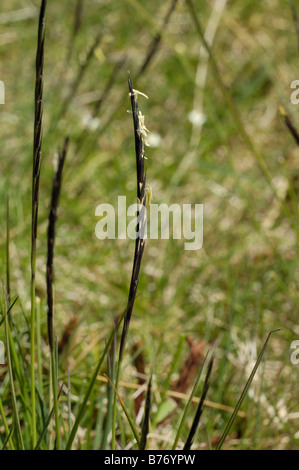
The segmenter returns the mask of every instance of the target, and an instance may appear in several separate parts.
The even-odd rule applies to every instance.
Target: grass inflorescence
[[[21,136],[10,142],[12,165],[6,166],[8,184],[4,186],[3,235],[0,326],[5,344],[5,362],[0,370],[0,448],[13,450],[132,449],[180,450],[264,447],[297,447],[297,435],[289,439],[295,415],[289,363],[279,353],[294,333],[298,303],[296,294],[298,219],[296,175],[287,157],[269,158],[263,138],[272,150],[292,144],[282,126],[272,134],[273,104],[266,92],[272,83],[284,95],[270,61],[263,62],[259,46],[253,46],[241,22],[238,26],[222,0],[199,10],[192,0],[142,3],[128,0],[95,20],[95,2],[77,0],[65,32],[59,29],[54,4],[41,0],[38,18],[30,18],[38,27],[35,69],[34,126],[30,217],[27,176],[13,195],[11,187],[20,175],[13,151],[22,156]],[[145,239],[146,215],[144,209],[150,201],[147,180],[151,179],[160,199],[172,202],[207,200],[206,245],[200,254],[184,253],[181,244],[171,239],[164,245]],[[112,199],[123,192],[137,199],[138,214],[135,245],[120,240],[96,246],[89,211],[95,197]],[[232,39],[225,36],[219,11],[228,30],[237,35],[235,52],[240,44],[259,50],[261,64],[253,63],[242,56],[244,70],[217,42],[216,29],[224,43]],[[299,139],[294,115],[278,104],[274,102],[297,147]],[[59,142],[63,143],[57,155],[52,176],[50,157]],[[155,131],[147,136],[143,112],[147,115]],[[298,35],[296,8],[292,1],[290,11]],[[244,72],[251,74],[247,84],[235,84]],[[109,27],[120,33],[119,43],[114,44]],[[266,350],[276,357],[267,369]],[[286,323],[288,330],[274,336],[281,324]],[[214,81],[197,79],[209,71]],[[141,27],[140,47],[133,37]],[[25,282],[29,256],[30,282]],[[257,110],[251,110],[251,102],[255,97]],[[151,98],[138,91],[141,85]],[[0,15],[1,24],[11,20]],[[176,39],[177,29],[185,40]],[[27,161],[21,168],[28,175]],[[240,14],[236,6],[231,6],[235,15]],[[134,121],[131,132],[128,115]],[[277,397],[270,393],[275,384]],[[9,125],[16,121],[7,115]],[[263,125],[272,136],[261,131]],[[130,11],[131,23],[125,24]],[[31,234],[26,230],[30,219]],[[65,39],[60,45],[59,34]],[[266,331],[266,341],[260,345]]]

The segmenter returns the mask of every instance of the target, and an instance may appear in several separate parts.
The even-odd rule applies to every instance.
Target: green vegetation
[[[297,383],[298,366],[290,361],[291,343],[298,338],[299,229],[298,192],[299,148],[297,106],[291,104],[291,81],[298,79],[298,22],[295,3],[284,0],[253,2],[159,0],[77,0],[72,2],[28,0],[2,0],[0,16],[0,79],[5,85],[5,104],[0,106],[0,275],[1,283],[0,339],[5,345],[5,364],[0,365],[0,448],[5,449],[283,449],[299,448]],[[152,187],[154,203],[204,204],[204,240],[202,250],[185,252],[183,240],[121,240],[98,240],[95,234],[95,208],[103,202],[117,206],[117,197],[124,194],[131,203],[146,200],[147,182]],[[145,119],[150,147],[146,147],[138,118],[138,105]],[[149,96],[148,101],[133,88]]]

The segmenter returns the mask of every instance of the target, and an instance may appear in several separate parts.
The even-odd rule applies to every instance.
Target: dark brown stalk
[[[94,104],[94,108],[90,120],[91,121],[98,116],[103,105],[107,100],[116,81],[116,80],[126,61],[126,57],[121,58],[115,65],[106,83],[105,87],[98,100]],[[84,128],[81,134],[78,139],[75,151],[75,156],[79,152],[88,135],[88,129]]]
[[[70,100],[73,97],[76,92],[81,81],[88,67],[93,56],[95,51],[101,42],[103,35],[102,31],[98,33],[88,51],[86,55],[85,59],[82,63],[79,69],[76,77],[71,87],[71,90],[69,96]],[[67,103],[68,99],[66,99]]]
[[[146,190],[145,158],[144,147],[144,143],[140,125],[139,110],[135,92],[134,92],[132,84],[130,76],[128,80],[133,118],[135,142],[136,165],[137,175],[137,200],[140,205],[140,219],[137,225],[137,233],[131,280],[126,315],[124,319],[124,323],[121,340],[119,355],[119,362],[121,362],[129,327],[137,291],[139,279],[140,269],[142,259],[145,245],[144,232],[146,221],[146,217],[144,211],[145,206]]]
[[[126,57],[123,57],[116,63],[108,79],[105,87],[99,99],[95,102],[94,109],[92,113],[92,117],[93,119],[97,117],[101,108],[103,104],[107,99],[108,98],[112,88],[115,83],[120,71],[123,67],[127,59]]]
[[[147,442],[147,437],[149,430],[150,413],[151,409],[151,392],[152,378],[151,376],[148,385],[146,398],[145,405],[144,415],[143,419],[141,435],[139,447],[139,450],[145,450]]]
[[[133,88],[131,79],[129,75],[128,79],[129,91],[133,118],[134,132],[137,179],[137,202],[139,206],[138,211],[138,218],[134,256],[132,272],[129,293],[120,344],[115,386],[116,390],[118,389],[121,369],[121,365],[130,323],[136,297],[139,279],[140,269],[142,259],[145,245],[145,239],[146,215],[145,210],[146,192],[145,156],[143,134],[144,128],[142,128],[143,124],[141,118],[137,101],[137,95]],[[111,448],[115,451],[116,439],[116,407],[117,399],[115,394],[113,407],[112,426],[112,433]]]
[[[74,22],[72,30],[69,41],[69,45],[67,51],[67,57],[65,63],[67,67],[69,63],[73,53],[76,38],[81,27],[82,23],[83,10],[83,6],[84,0],[77,0],[76,2],[74,14]]]
[[[46,274],[47,288],[48,323],[48,336],[50,348],[53,351],[54,343],[54,312],[53,291],[54,269],[54,254],[55,238],[57,215],[59,201],[61,190],[63,169],[68,148],[69,138],[66,138],[62,151],[59,154],[57,167],[53,177],[52,191],[48,223],[48,241],[47,264]]]
[[[207,393],[209,389],[210,383],[210,379],[213,366],[213,356],[208,364],[208,368],[203,388],[203,390],[199,404],[192,424],[187,440],[184,447],[184,451],[188,451],[190,450],[194,440],[195,436],[200,420],[204,408],[204,404],[206,397]]]
[[[40,11],[38,31],[38,38],[36,58],[35,100],[34,132],[33,153],[32,195],[32,215],[31,238],[31,329],[30,333],[31,345],[31,402],[32,424],[32,443],[34,448],[36,444],[36,432],[37,434],[36,423],[35,396],[35,287],[36,265],[36,253],[37,231],[38,217],[39,195],[39,189],[41,162],[42,130],[43,106],[43,80],[44,58],[45,22],[46,0],[42,0]]]
[[[56,440],[55,439],[55,445],[59,451],[61,449],[60,428],[58,402],[58,376],[57,372],[58,368],[56,350],[57,344],[54,333],[54,308],[53,291],[54,269],[54,254],[56,227],[58,205],[61,191],[63,168],[68,148],[69,138],[66,138],[62,151],[58,155],[57,167],[54,172],[50,208],[49,212],[48,235],[48,247],[46,273],[47,291],[47,305],[48,309],[47,314],[48,337],[51,355],[51,372],[53,392],[53,398],[55,414]]]
[[[44,58],[45,25],[45,18],[46,0],[42,0],[39,22],[38,37],[38,44],[36,58],[36,71],[35,94],[35,107],[34,130],[34,144],[33,167],[33,178],[32,203],[33,207],[32,214],[32,232],[33,242],[37,237],[37,222],[38,218],[39,186],[41,159],[42,131],[43,105],[43,80]]]
[[[75,18],[73,31],[74,35],[75,36],[78,32],[81,26],[82,22],[83,6],[84,0],[77,0],[75,12]]]
[[[285,124],[293,137],[297,145],[299,145],[299,134],[292,121],[283,108],[281,108],[280,111],[282,117],[285,123]]]
[[[136,74],[136,78],[140,78],[146,71],[159,50],[165,31],[169,23],[171,17],[173,13],[178,2],[178,0],[172,0],[170,5],[163,20],[162,25],[160,29],[155,36],[149,45],[145,55],[143,61],[138,70]],[[91,136],[90,141],[86,147],[87,154],[92,145],[93,145],[94,139],[98,139],[99,135],[103,133],[111,122],[115,116],[118,110],[122,107],[125,100],[127,96],[123,96],[119,102],[113,110],[101,128]],[[111,88],[110,86],[109,90],[109,94],[106,91],[105,98],[105,102],[110,94]],[[80,140],[78,148],[83,146],[80,138]],[[109,78],[108,83],[109,85],[109,80],[112,78]],[[85,138],[87,134],[83,137]],[[76,149],[77,154],[78,149]],[[113,77],[113,71],[112,74]]]
[[[146,70],[150,64],[153,58],[156,54],[160,45],[162,38],[164,32],[176,7],[178,0],[172,0],[168,10],[164,18],[162,26],[159,32],[158,31],[149,46],[147,53],[143,62],[137,74],[138,79]]]
[[[296,8],[293,0],[291,0],[291,8],[293,20],[295,28],[296,36],[297,36],[298,52],[299,50],[299,20]]]
[[[96,37],[94,41],[88,51],[86,55],[85,59],[80,66],[76,76],[72,84],[71,84],[69,92],[64,100],[60,110],[53,123],[51,130],[55,129],[59,121],[63,118],[67,111],[77,91],[79,86],[90,63],[96,49],[100,43],[103,36],[103,34],[101,31]]]

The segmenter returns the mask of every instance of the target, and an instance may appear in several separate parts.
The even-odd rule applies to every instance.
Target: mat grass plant
[[[237,131],[238,145],[254,158],[263,181],[258,188],[267,191],[267,198],[279,205],[279,215],[298,236],[298,226],[295,190],[292,207],[278,191],[271,172],[276,170],[258,149],[244,123],[232,92],[225,83],[212,45],[208,43],[194,1],[168,1],[159,27],[145,6],[132,0],[124,2],[145,20],[154,35],[144,49],[135,74],[128,76],[129,96],[123,74],[128,61],[126,54],[118,54],[109,70],[105,71],[104,90],[93,99],[89,122],[105,115],[94,133],[88,128],[73,129],[68,123],[76,113],[74,102],[86,74],[101,66],[104,43],[110,40],[105,31],[96,31],[85,56],[70,77],[67,91],[61,101],[51,93],[44,93],[44,83],[47,79],[47,41],[55,41],[47,16],[50,4],[41,0],[39,13],[35,73],[34,122],[30,256],[30,289],[18,289],[14,273],[27,269],[26,261],[17,262],[14,238],[19,230],[11,219],[12,212],[24,213],[23,207],[8,185],[3,216],[5,220],[4,260],[5,272],[2,283],[0,327],[4,329],[6,363],[0,370],[0,445],[3,450],[139,449],[190,450],[203,446],[219,450],[226,446],[234,448],[234,425],[238,431],[238,448],[251,448],[253,442],[258,446],[261,427],[258,404],[266,400],[262,382],[254,397],[257,411],[248,422],[246,413],[241,409],[260,369],[271,337],[277,341],[282,332],[269,319],[263,325],[259,320],[264,288],[257,286],[253,301],[254,318],[247,331],[237,314],[247,315],[235,293],[243,282],[242,301],[248,301],[247,282],[247,259],[242,257],[240,276],[233,274],[233,263],[228,261],[222,275],[226,276],[230,302],[223,305],[224,320],[217,319],[218,311],[212,306],[223,280],[210,280],[219,286],[208,298],[210,302],[200,322],[200,337],[213,349],[201,358],[192,377],[192,385],[182,392],[170,389],[184,364],[185,340],[197,325],[190,326],[199,306],[188,315],[195,298],[202,302],[196,277],[190,274],[195,261],[188,258],[188,267],[181,282],[182,251],[171,242],[153,258],[166,272],[150,274],[147,263],[147,244],[143,237],[137,237],[134,252],[130,243],[122,250],[104,246],[98,261],[104,265],[95,271],[96,289],[86,287],[94,280],[88,264],[94,256],[92,248],[81,255],[79,277],[82,282],[70,290],[65,273],[56,276],[56,262],[60,269],[69,253],[66,249],[69,240],[76,249],[75,230],[81,230],[79,221],[87,206],[79,206],[85,195],[92,172],[101,177],[97,164],[98,158],[103,158],[107,179],[114,182],[112,194],[125,189],[132,192],[140,205],[146,205],[147,183],[157,169],[145,155],[145,143],[139,109],[143,104],[149,116],[162,105],[138,101],[138,93],[133,84],[143,81],[163,47],[163,40],[171,48],[166,29],[178,9],[189,19],[209,59],[211,70],[225,103],[220,112],[228,115]],[[232,162],[214,167],[208,157],[200,165],[207,174],[211,171],[229,173],[229,178],[236,178],[239,198],[244,198],[253,230],[263,239],[269,236],[254,212],[255,207],[247,190],[248,179],[243,187]],[[246,359],[238,373],[237,387],[230,389],[229,401],[226,390],[237,371],[229,362],[234,352],[233,340],[253,342],[253,334],[259,338],[260,352],[250,361]],[[77,0],[63,61],[63,70],[71,69],[83,26],[84,0]],[[273,236],[269,245],[281,263],[271,279],[292,305],[299,305],[284,276],[288,268]],[[168,193],[183,198],[189,193],[187,178],[193,181],[194,171],[177,174],[175,168],[172,175],[164,175]],[[109,150],[113,151],[116,117],[120,115],[119,130],[131,159],[121,168],[119,159],[110,158]],[[220,120],[215,116],[215,126],[206,131],[218,133],[210,142],[202,143],[208,156],[210,145],[222,149],[232,129],[222,129]],[[79,325],[68,332],[61,304],[71,317],[74,297],[82,310]],[[65,142],[58,154],[51,187],[45,182],[50,172],[45,161],[45,178],[41,163],[50,156],[61,142]],[[177,47],[175,68],[180,64],[185,81],[191,81],[192,65]],[[168,373],[161,379],[158,361],[163,355],[167,351]],[[281,115],[296,141],[297,128],[284,110]],[[254,273],[267,279],[271,269],[257,265]],[[130,102],[134,128],[130,138],[129,116],[123,109]],[[50,118],[43,106],[48,100],[57,102]],[[209,264],[206,274],[196,271],[210,291]],[[147,363],[138,369],[136,359],[141,358],[143,350],[147,350]],[[135,367],[138,384],[124,381],[123,376],[132,374]],[[170,333],[178,319],[184,333]],[[74,234],[66,221],[69,215],[76,220]],[[135,340],[140,328],[144,330],[142,346]],[[98,157],[98,139],[108,153]],[[101,311],[105,320],[99,319],[97,299],[105,305]],[[133,251],[133,265],[122,274],[121,267],[129,263]],[[38,271],[43,273],[46,289],[40,288]],[[281,428],[275,428],[274,417],[273,441],[277,442]],[[207,179],[213,191],[221,193],[221,188]],[[137,413],[135,404],[138,394],[143,397]],[[67,346],[60,340],[63,322]],[[85,341],[71,340],[84,331]],[[183,186],[168,187],[170,181],[180,181]],[[136,229],[143,234],[145,218]],[[192,156],[187,163],[199,170]],[[166,144],[162,151],[167,161],[168,150]],[[168,286],[170,276],[175,276],[174,284]],[[215,263],[225,258],[222,250]],[[295,436],[287,446],[297,445]],[[46,240],[41,231],[48,226]],[[215,409],[215,420],[207,412]],[[222,347],[223,357],[216,356]],[[84,245],[92,242],[86,236]],[[107,187],[99,191],[102,197]],[[143,275],[152,278],[144,282]],[[163,315],[167,307],[171,313]],[[79,269],[75,259],[74,270]]]

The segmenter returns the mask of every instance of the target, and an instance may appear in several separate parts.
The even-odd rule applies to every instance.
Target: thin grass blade
[[[205,358],[205,359],[200,369],[193,387],[192,391],[186,404],[180,422],[172,448],[172,450],[176,450],[182,430],[186,417],[192,402],[197,390],[199,382],[200,382],[205,364],[207,360],[207,354]]]
[[[139,446],[139,450],[145,450],[147,442],[147,437],[149,430],[150,413],[151,409],[151,393],[152,377],[150,377],[150,378],[147,389],[147,393],[146,397],[144,414],[141,433],[140,441]]]
[[[117,324],[116,328],[114,328],[108,340],[107,340],[105,348],[95,369],[90,381],[86,392],[81,404],[76,418],[71,431],[68,441],[66,445],[66,450],[71,450],[72,446],[82,419],[90,396],[97,379],[99,372],[106,357],[113,340],[126,314],[127,310],[125,310],[121,316]]]
[[[264,344],[259,356],[247,382],[238,401],[238,402],[230,419],[228,422],[226,427],[216,448],[216,450],[220,450],[233,424],[239,410],[245,398],[250,387],[254,377],[261,362],[267,347],[269,341],[273,333],[280,331],[282,329],[278,329],[270,332]]]
[[[52,419],[55,412],[55,408],[53,407],[49,415],[46,420],[42,431],[39,438],[36,446],[34,450],[39,450],[40,447],[44,439],[50,423]],[[63,384],[60,389],[58,395],[58,401],[60,397],[64,386],[64,384]]]
[[[17,401],[14,380],[12,363],[10,351],[10,342],[9,338],[10,334],[10,329],[7,312],[7,305],[6,301],[7,297],[7,294],[5,290],[4,283],[3,286],[3,297],[4,305],[5,327],[6,349],[8,370],[10,382],[10,386],[12,398],[12,402],[14,414],[15,424],[16,422],[17,435],[21,448],[21,450],[25,450],[22,434]]]
[[[199,424],[200,420],[204,407],[204,405],[207,393],[209,389],[210,383],[210,379],[212,371],[213,365],[213,357],[212,357],[209,362],[206,376],[200,401],[198,406],[197,411],[195,416],[186,442],[184,447],[184,451],[188,451],[190,450],[194,440]]]
[[[140,446],[139,434],[134,422],[130,416],[130,415],[119,393],[115,387],[114,385],[106,374],[104,374],[104,377],[108,380],[114,391],[120,403],[123,410],[128,421],[130,426],[138,445],[139,448]]]

